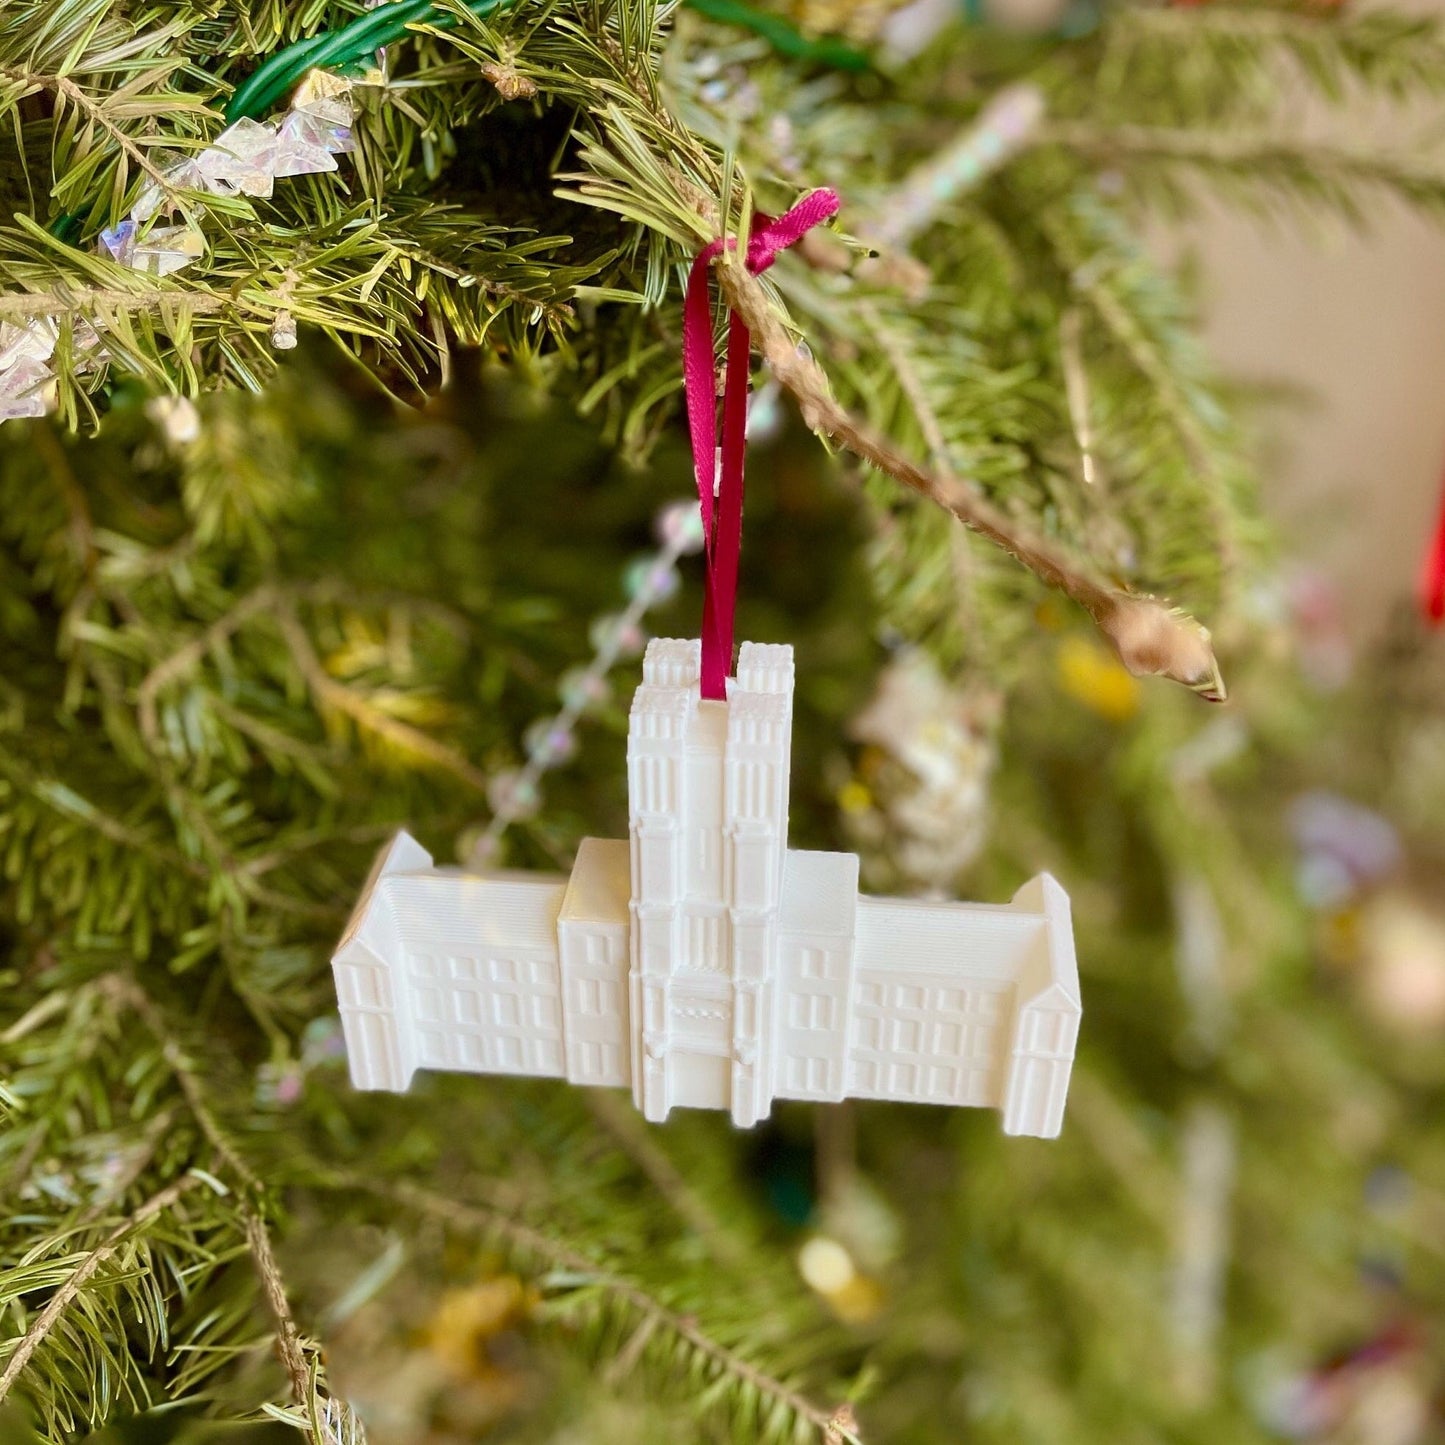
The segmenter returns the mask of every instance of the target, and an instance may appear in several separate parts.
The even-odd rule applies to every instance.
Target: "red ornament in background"
[[[1424,617],[1432,626],[1439,626],[1445,619],[1445,488],[1442,488],[1442,497],[1434,531],[1424,559],[1419,581],[1419,604]]]

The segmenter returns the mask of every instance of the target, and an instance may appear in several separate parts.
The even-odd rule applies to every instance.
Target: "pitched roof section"
[[[1038,913],[1019,913],[1006,906],[863,897],[858,900],[856,961],[859,968],[919,970],[1007,982],[1016,980],[1023,956],[1040,945],[1047,921]],[[966,918],[967,930],[959,929]]]
[[[557,945],[556,924],[567,882],[562,876],[516,872],[477,877],[450,870],[425,874],[382,877],[377,891],[392,913],[404,950],[475,957],[493,952],[503,957],[512,949],[542,950],[555,956]]]
[[[630,880],[630,847],[626,840],[584,838],[581,843],[560,911],[560,921],[593,922],[627,924],[629,920]]]

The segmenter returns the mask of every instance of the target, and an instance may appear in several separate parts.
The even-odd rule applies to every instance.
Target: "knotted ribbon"
[[[705,591],[701,641],[701,696],[710,699],[725,699],[727,676],[731,671],[744,486],[744,460],[751,339],[747,326],[733,310],[729,314],[722,410],[721,448],[718,441],[711,298],[711,263],[726,248],[736,248],[736,240],[716,239],[703,249],[694,260],[686,289],[683,324],[683,370],[690,436],[704,533]],[[838,212],[840,199],[831,189],[815,190],[779,218],[757,215],[747,246],[744,265],[754,276],[768,269],[781,251],[795,244],[806,232]]]

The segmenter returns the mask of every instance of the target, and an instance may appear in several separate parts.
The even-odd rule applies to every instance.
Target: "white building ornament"
[[[645,1118],[661,1122],[673,1107],[723,1108],[744,1128],[767,1116],[774,1098],[838,1101],[848,1096],[1000,1108],[1006,1133],[1054,1137],[1060,1131],[1081,1010],[1068,898],[1048,874],[1033,878],[1006,906],[860,897],[856,855],[787,849],[793,665],[789,646],[744,644],[726,702],[699,698],[697,642],[653,640],[631,710],[628,748],[630,839],[583,839],[570,877],[512,872],[477,875],[440,867],[404,832],[382,852],[333,960],[352,1078],[358,1088],[404,1091],[417,1068],[555,1076],[577,1084],[629,1087]]]

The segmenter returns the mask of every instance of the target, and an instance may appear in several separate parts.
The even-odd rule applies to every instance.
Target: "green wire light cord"
[[[236,89],[225,109],[227,124],[246,118],[258,119],[272,112],[310,70],[318,69],[342,72],[362,66],[378,48],[402,39],[412,25],[429,20],[444,27],[455,19],[445,13],[434,17],[434,0],[394,0],[361,15],[341,28],[303,39],[275,53]],[[781,18],[755,10],[743,0],[685,0],[691,7],[711,20],[753,31],[782,55],[856,73],[871,67],[867,55],[830,37],[808,38]],[[52,233],[67,243],[78,234],[84,213],[60,216],[51,226]],[[469,0],[468,9],[478,16],[490,14],[513,0]]]
[[[431,0],[395,0],[360,16],[342,28],[298,41],[273,55],[236,90],[225,111],[228,123],[245,117],[258,118],[275,108],[311,68],[343,71],[362,65],[376,49],[402,38],[411,25],[431,19],[435,7]],[[755,10],[742,0],[685,0],[693,8],[708,18],[755,32],[781,54],[795,59],[810,60],[841,70],[858,71],[869,68],[868,56],[834,38],[807,38],[781,18]],[[500,8],[510,0],[471,0],[467,8],[480,17]],[[452,22],[445,13],[434,20],[441,26]]]

